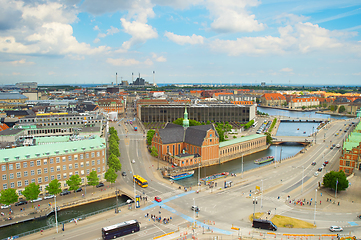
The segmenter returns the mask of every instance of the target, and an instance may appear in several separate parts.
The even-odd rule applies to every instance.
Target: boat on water
[[[303,134],[306,134],[306,131],[304,131]]]
[[[229,174],[229,172],[224,172],[220,173],[214,174],[213,175],[205,177],[200,179],[200,181],[207,182],[213,181],[218,179],[227,177]]]
[[[188,172],[187,172],[171,176],[170,175],[170,179],[174,180],[178,180],[186,178],[191,177],[194,175],[194,171],[190,171]]]
[[[255,164],[260,164],[272,161],[274,160],[274,156],[268,156],[266,157],[265,157],[255,160],[254,161]]]
[[[299,128],[296,129],[299,130]]]

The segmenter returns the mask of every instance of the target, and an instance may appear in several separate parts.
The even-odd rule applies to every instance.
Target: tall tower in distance
[[[156,85],[155,82],[155,71],[153,71],[153,85],[155,86]]]
[[[183,126],[184,128],[188,128],[189,127],[189,123],[187,109],[185,105],[184,119],[183,122]]]
[[[118,85],[117,78],[117,72],[116,75],[116,87]]]

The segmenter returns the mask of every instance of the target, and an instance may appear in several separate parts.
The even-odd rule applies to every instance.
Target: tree
[[[113,134],[111,134],[109,138],[109,142],[111,141],[115,141],[118,145],[119,143],[119,137],[117,135]]]
[[[336,183],[337,185],[337,191],[341,191],[346,189],[349,185],[349,183],[344,172],[342,170],[338,172],[332,171],[326,174],[323,179],[323,185],[328,188],[334,189],[335,191],[336,187]]]
[[[46,185],[46,190],[50,193],[48,194],[56,195],[60,193],[61,191],[61,183],[56,179],[55,179],[51,181],[47,187]]]
[[[302,106],[302,110],[306,109],[306,106]]]
[[[113,168],[109,168],[105,174],[105,178],[107,182],[111,183],[115,183],[116,180],[118,176]]]
[[[272,140],[271,133],[267,132],[263,133],[266,135],[266,140],[267,144],[272,144]]]
[[[108,165],[109,167],[114,169],[116,172],[120,170],[121,170],[121,164],[118,158],[112,153],[111,153],[108,159]]]
[[[156,146],[152,146],[151,151],[151,156],[156,157],[158,157],[158,152],[157,148],[154,147]]]
[[[117,141],[111,141],[109,144],[109,150],[110,154],[114,154],[117,157],[121,156],[120,155],[119,149],[119,145],[115,142]]]
[[[181,118],[179,118],[175,120],[174,119],[173,124],[182,125],[183,125],[183,120],[185,119]]]
[[[345,106],[341,105],[339,108],[338,112],[341,113],[345,111],[345,109],[346,111]]]
[[[0,203],[8,205],[12,204],[18,201],[19,196],[17,194],[15,189],[9,188],[11,189],[6,189],[1,191],[0,199]]]
[[[81,179],[77,173],[76,175],[72,175],[66,182],[66,183],[69,187],[69,189],[70,191],[79,189],[79,188],[81,185]]]
[[[39,185],[35,184],[36,183],[32,183],[28,185],[22,193],[25,196],[26,200],[33,200],[37,199],[40,193]]]
[[[195,120],[189,119],[189,126],[197,126],[202,125],[201,123]],[[179,118],[175,120],[174,119],[173,124],[182,125],[183,125],[183,122],[184,118]]]
[[[154,136],[155,132],[155,130],[151,129],[149,131],[148,129],[147,136],[147,144],[150,145],[151,145],[153,136]]]
[[[91,171],[87,177],[88,184],[92,186],[95,186],[99,184],[99,179],[97,175],[96,171],[92,171],[92,173]]]

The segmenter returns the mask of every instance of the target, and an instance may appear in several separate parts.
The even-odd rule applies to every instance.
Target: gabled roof
[[[160,138],[161,138],[163,144],[168,144],[180,142],[183,142],[184,130],[183,126],[171,123],[168,123],[163,129],[159,129]]]
[[[6,124],[2,123],[0,123],[0,131],[2,131],[9,128]]]
[[[278,93],[266,93],[261,97],[265,97],[267,101],[268,100],[286,100],[286,99],[282,94]]]

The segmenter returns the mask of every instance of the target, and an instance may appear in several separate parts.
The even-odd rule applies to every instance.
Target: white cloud
[[[260,31],[264,29],[265,25],[257,21],[254,14],[250,14],[246,9],[247,6],[258,6],[260,2],[256,0],[226,0],[222,1],[216,0],[207,0],[206,3],[206,8],[210,11],[210,15],[214,20],[211,24],[211,28],[217,32],[247,32]]]
[[[291,72],[294,70],[290,68],[283,68],[279,71],[282,72]]]
[[[20,75],[22,74],[18,72],[14,72],[11,74],[15,76],[16,75]]]
[[[119,29],[115,27],[111,26],[110,29],[107,30],[107,35],[112,35],[119,32]]]
[[[97,43],[101,40],[99,38],[95,38],[93,41],[93,43]]]
[[[201,3],[204,1],[202,0],[166,0],[152,0],[152,2],[158,5],[165,6],[169,6],[178,9],[184,9],[192,5],[196,5]]]
[[[360,76],[361,76],[361,72],[357,72],[359,73],[354,73],[351,75]]]
[[[148,59],[143,62],[138,61],[138,60],[133,59],[129,59],[117,58],[119,59],[108,58],[106,61],[106,62],[115,66],[126,66],[139,65],[143,64],[147,65],[151,65],[154,63],[149,59]]]
[[[49,70],[48,75],[54,75],[56,73],[52,71],[50,71]]]
[[[203,44],[204,42],[204,37],[197,35],[193,34],[192,36],[184,36],[175,34],[171,32],[167,32],[167,30],[164,35],[165,36],[170,40],[180,45],[189,44],[193,45],[196,44]]]
[[[217,39],[210,43],[210,48],[216,51],[225,52],[232,56],[237,56],[243,54],[267,54],[271,53],[276,54],[281,54],[289,52],[297,52],[306,53],[312,51],[319,51],[333,49],[339,49],[346,46],[340,39],[340,38],[349,36],[349,33],[338,31],[331,31],[308,22],[306,23],[297,23],[293,26],[289,25],[278,29],[280,36],[278,37],[269,36],[259,37],[248,37],[238,38],[235,40],[221,40]],[[360,47],[356,45],[352,45],[353,49],[360,52]]]
[[[285,22],[286,24],[291,25],[292,25],[299,22],[304,22],[308,20],[309,20],[310,17],[307,17],[302,15],[298,15],[286,13],[283,13],[275,17],[276,21],[279,23]]]
[[[17,60],[9,62],[13,65],[18,65],[23,64],[32,65],[36,63],[32,62],[27,62],[26,59],[20,59],[22,60]]]
[[[103,33],[98,33],[97,38],[103,38],[107,36],[107,34]]]
[[[98,25],[94,26],[93,30],[98,31],[100,31],[99,27],[97,26]]]
[[[157,54],[153,53],[152,54],[152,58],[156,60],[154,61],[161,62],[166,62],[167,60],[165,57],[161,56],[157,56]]]
[[[150,39],[157,38],[158,36],[157,31],[151,26],[145,23],[134,21],[130,22],[123,18],[120,19],[120,20],[125,32],[131,35],[133,37],[128,41],[124,42],[122,45],[124,49],[128,49],[134,45],[141,43],[143,43]]]

